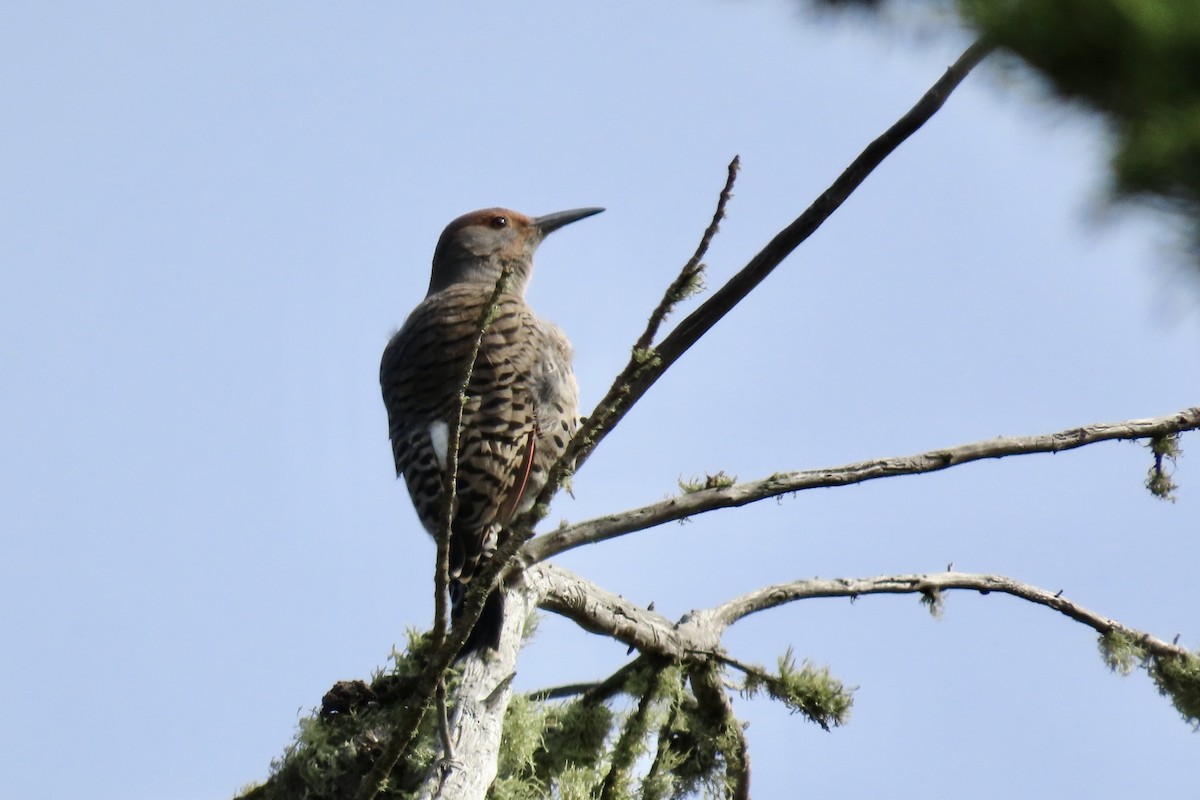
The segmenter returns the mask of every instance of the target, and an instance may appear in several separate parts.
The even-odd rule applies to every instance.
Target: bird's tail
[[[480,616],[455,660],[460,660],[471,653],[485,649],[497,650],[499,646],[504,620],[504,603],[502,594],[497,587],[488,595]],[[461,611],[469,586],[458,579],[450,579],[451,619],[456,621],[461,615]]]

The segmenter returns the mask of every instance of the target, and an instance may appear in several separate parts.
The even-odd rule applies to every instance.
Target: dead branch
[[[805,211],[779,233],[745,266],[685,319],[652,350],[653,359],[647,361],[644,353],[635,352],[630,362],[588,418],[589,423],[572,439],[562,456],[550,471],[547,481],[525,523],[531,525],[545,513],[545,508],[566,477],[582,465],[600,442],[673,363],[755,288],[825,221],[891,153],[930,119],[973,68],[992,51],[991,45],[978,41],[972,44],[908,112],[869,145]]]
[[[535,594],[540,607],[567,617],[587,631],[612,637],[647,654],[680,661],[693,650],[715,647],[718,640],[707,641],[706,647],[697,647],[699,640],[681,633],[676,624],[659,614],[629,601],[555,564],[540,564],[522,575],[523,584]]]
[[[713,618],[718,625],[727,626],[751,614],[799,600],[823,597],[856,597],[872,594],[928,594],[956,590],[972,590],[984,595],[994,593],[1010,595],[1054,610],[1103,634],[1119,632],[1135,640],[1151,654],[1157,656],[1186,656],[1190,652],[1187,648],[1162,640],[1093,611],[1068,599],[1060,592],[1053,592],[1000,575],[943,572],[939,573],[849,579],[845,578],[804,580],[765,587],[733,599],[713,609]]]
[[[719,642],[725,629],[748,615],[804,599],[859,596],[873,594],[917,594],[961,590],[1011,595],[1052,609],[1103,634],[1119,632],[1139,642],[1152,656],[1188,656],[1188,648],[1168,642],[1091,610],[1066,598],[1061,592],[1053,592],[1001,575],[950,572],[858,578],[809,579],[764,587],[732,599],[712,609],[688,612],[674,625],[660,614],[640,607],[555,564],[541,564],[526,573],[526,582],[540,597],[540,607],[569,617],[587,631],[606,635],[652,654],[685,660],[703,655],[724,659]]]
[[[519,556],[522,564],[538,563],[568,550],[718,509],[740,506],[794,492],[855,484],[880,478],[928,473],[979,460],[1037,453],[1055,453],[1106,441],[1150,438],[1200,429],[1200,405],[1159,417],[1088,425],[1040,435],[996,438],[908,456],[868,460],[841,466],[775,474],[762,479],[726,487],[701,490],[638,508],[586,521],[544,534],[526,544]]]
[[[573,463],[576,471],[629,410],[681,356],[753,290],[825,222],[887,157],[934,116],[954,90],[993,48],[980,40],[972,44],[910,110],[870,144],[803,213],[783,229],[735,275],[670,332],[653,351],[654,359],[644,369],[636,352],[631,362],[632,374],[627,366],[588,418],[594,424],[571,440],[538,498],[538,505],[548,504]]]
[[[696,288],[704,269],[703,259],[725,215],[725,209],[732,194],[732,190],[740,164],[740,156],[735,156],[727,167],[727,177],[726,182],[719,196],[717,205],[709,225],[704,232],[695,252],[666,291],[661,301],[649,318],[646,328],[634,346],[635,357],[630,366],[637,362],[637,351],[646,351],[652,344],[663,321],[679,302],[690,294]]]

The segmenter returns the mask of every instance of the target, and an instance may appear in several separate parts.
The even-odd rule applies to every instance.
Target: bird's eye
[[[504,216],[494,216],[491,221],[491,226],[497,229],[506,227],[508,224],[508,219]]]

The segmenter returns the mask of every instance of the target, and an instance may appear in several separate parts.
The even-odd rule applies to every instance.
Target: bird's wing
[[[546,481],[549,470],[564,452],[567,444],[578,428],[578,388],[572,365],[573,349],[565,334],[556,326],[544,320],[539,320],[540,354],[536,381],[537,439],[528,487],[517,509],[522,512],[529,509]]]

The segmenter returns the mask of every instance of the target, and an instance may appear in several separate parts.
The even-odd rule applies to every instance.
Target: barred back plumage
[[[586,209],[532,219],[508,210],[491,209],[462,216],[445,229],[436,251],[429,292],[384,350],[380,376],[397,474],[404,479],[422,525],[433,536],[441,528],[447,448],[459,388],[483,318],[493,299],[496,282],[506,267],[512,271],[510,291],[500,295],[482,337],[466,394],[459,445],[455,512],[451,526],[450,553],[451,596],[456,610],[478,568],[492,553],[508,516],[528,509],[543,486],[550,466],[561,456],[578,423],[577,388],[571,365],[571,345],[560,329],[536,317],[524,299],[534,251],[546,233],[600,210]],[[483,646],[497,647],[504,611],[500,595],[494,592],[461,655]]]

